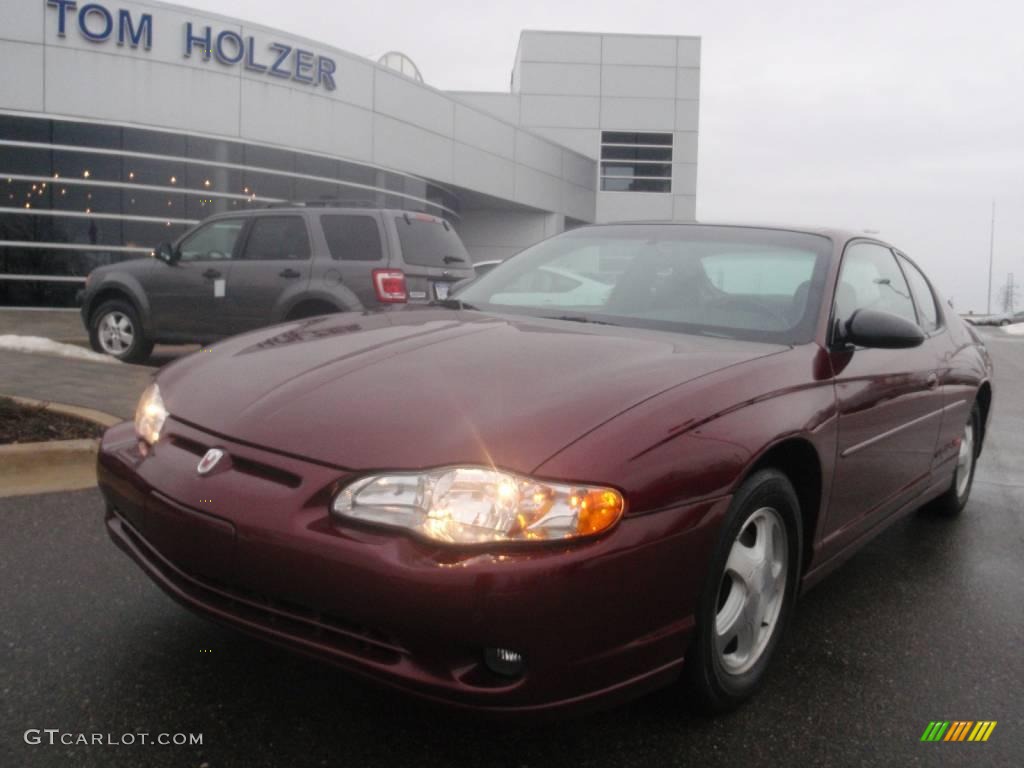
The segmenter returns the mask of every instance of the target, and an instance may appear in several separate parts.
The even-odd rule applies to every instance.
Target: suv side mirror
[[[154,256],[168,264],[174,264],[177,260],[177,253],[170,243],[164,242],[157,246],[154,251]]]
[[[895,314],[871,309],[857,309],[845,324],[845,327],[840,326],[839,341],[854,345],[868,348],[891,349],[907,349],[920,346],[926,338],[924,333],[917,324]]]

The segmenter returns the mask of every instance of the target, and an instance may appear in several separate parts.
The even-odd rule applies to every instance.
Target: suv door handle
[[[279,276],[287,278],[297,278],[301,276],[301,273],[291,268],[287,268],[279,272]]]
[[[939,385],[939,376],[935,373],[931,373],[927,379],[927,388],[930,390],[935,390]]]
[[[201,274],[204,277],[210,279],[218,278],[222,276],[222,273],[218,270],[210,268]]]

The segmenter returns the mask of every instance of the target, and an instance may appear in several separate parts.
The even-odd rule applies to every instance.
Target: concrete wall
[[[465,210],[459,226],[459,233],[475,262],[494,259],[503,260],[541,240],[562,232],[565,227],[565,217],[558,214],[551,214],[489,209]]]
[[[673,165],[671,193],[598,192],[596,220],[669,219],[686,221],[695,219],[699,120],[700,38],[690,37],[523,31],[518,46],[510,94],[459,92],[458,96],[480,108],[506,117],[560,144],[598,160],[602,130],[673,132]]]

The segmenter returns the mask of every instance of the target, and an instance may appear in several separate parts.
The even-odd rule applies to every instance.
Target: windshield
[[[399,237],[403,260],[408,264],[449,269],[471,269],[472,260],[458,236],[449,223],[432,216],[421,214],[405,214],[394,217]]]
[[[831,241],[818,235],[749,228],[688,225],[627,225],[582,228],[541,242],[500,265],[455,293],[459,301],[485,311],[510,312],[575,321],[650,328],[777,343],[802,343],[812,340],[821,302]]]

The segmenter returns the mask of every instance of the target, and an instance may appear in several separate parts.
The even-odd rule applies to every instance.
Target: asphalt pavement
[[[615,710],[546,725],[489,722],[427,706],[354,680],[339,670],[305,660],[195,617],[167,598],[105,538],[99,494],[89,491],[0,501],[0,693],[0,766],[388,766],[745,766],[1021,766],[1024,762],[1024,340],[985,331],[997,366],[995,412],[970,504],[963,515],[953,521],[918,512],[895,524],[803,599],[762,692],[738,712],[709,720],[689,712],[684,687],[669,688]],[[124,733],[202,733],[202,746],[104,745],[68,746],[24,743],[25,730],[50,728],[67,733],[103,733],[122,741]],[[919,738],[931,720],[996,720],[988,743],[922,743]]]

